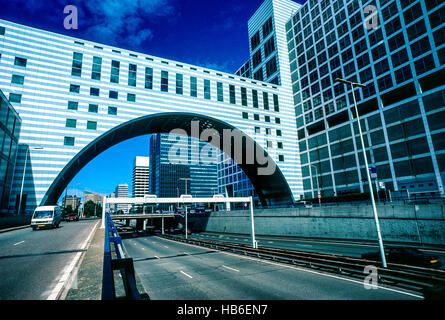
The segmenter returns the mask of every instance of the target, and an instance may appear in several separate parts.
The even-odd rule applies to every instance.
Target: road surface
[[[362,281],[349,279],[343,277],[257,259],[185,244],[153,236],[142,236],[122,240],[130,257],[134,259],[135,270],[139,276],[144,287],[151,299],[181,300],[186,299],[207,300],[232,299],[236,300],[257,299],[405,299],[420,299],[421,297],[411,295],[402,291],[382,288],[369,290],[365,289]]]
[[[35,231],[29,228],[12,231],[0,234],[0,300],[43,300],[53,297],[57,292],[59,279],[65,276],[68,268],[78,254],[84,251],[86,242],[98,220],[87,220],[76,222],[62,222],[59,229],[47,229]]]

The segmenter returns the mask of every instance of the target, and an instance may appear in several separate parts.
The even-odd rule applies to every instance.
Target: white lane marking
[[[275,243],[272,241],[268,241],[269,244]]]
[[[362,285],[363,285],[363,282],[361,281],[350,279],[345,278],[333,275],[322,273],[315,271],[287,265],[268,261],[255,258],[247,257],[230,253],[226,252],[221,252],[221,253],[238,257],[255,261],[261,262],[278,266],[297,270],[311,273],[319,275],[337,279],[355,283]],[[415,297],[423,299],[425,297],[414,294],[386,287],[384,287],[377,285],[373,285],[377,288],[390,291]]]
[[[26,241],[21,241],[19,242],[14,244],[14,246],[16,246],[25,242]]]
[[[184,251],[184,254],[189,255],[191,255],[189,253]]]
[[[165,248],[170,248],[168,246],[164,245]]]
[[[308,269],[301,268],[273,262],[245,256],[216,250],[212,249],[207,249],[219,253],[230,255],[236,257],[260,262],[288,268],[297,270],[305,272],[313,273],[319,275],[334,278],[341,280],[357,283],[363,285],[363,282],[357,280],[349,279],[337,276],[319,272]],[[380,289],[390,291],[423,299],[425,297],[402,291],[396,289],[388,288],[389,287],[376,286]],[[185,243],[181,243],[181,244],[197,248],[204,248],[199,246]],[[160,238],[156,237],[159,239],[172,242],[177,242],[169,239]]]
[[[224,265],[221,266],[223,267],[230,270],[237,272],[241,272],[240,271],[234,268],[229,267]]]
[[[190,279],[194,278],[183,271],[181,269],[180,272],[181,273],[190,278]]]
[[[154,257],[158,259],[160,259],[160,257],[155,255]]]
[[[146,250],[143,246],[142,248],[141,246],[142,250]]]
[[[59,279],[59,280],[55,287],[51,292],[47,299],[48,300],[56,300],[64,287],[66,282],[67,282],[71,273],[77,264],[80,258],[84,252],[83,250],[85,249],[96,230],[97,224],[98,226],[99,220],[94,226],[91,231],[89,235],[85,240],[80,249],[81,251],[76,254],[69,265],[63,270],[62,275]]]

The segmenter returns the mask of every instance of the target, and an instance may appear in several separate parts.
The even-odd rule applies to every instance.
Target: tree
[[[102,204],[100,203],[94,203],[91,199],[84,204],[84,215],[87,217],[96,216],[100,216],[102,213]]]
[[[73,214],[73,210],[72,205],[67,205],[67,206],[62,208],[62,216],[65,217],[71,214],[72,212]]]

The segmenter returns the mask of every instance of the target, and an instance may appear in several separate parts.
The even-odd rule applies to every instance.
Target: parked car
[[[409,265],[425,267],[432,268],[437,268],[442,266],[439,256],[431,255],[426,254],[415,248],[389,247],[385,247],[385,256],[388,263],[404,264]],[[381,260],[379,251],[375,252],[367,253],[361,255],[362,259],[373,260]]]

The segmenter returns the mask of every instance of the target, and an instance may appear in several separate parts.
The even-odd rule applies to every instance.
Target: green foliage
[[[94,203],[91,199],[84,204],[84,213],[85,217],[100,216],[102,215],[102,204],[100,203]]]

